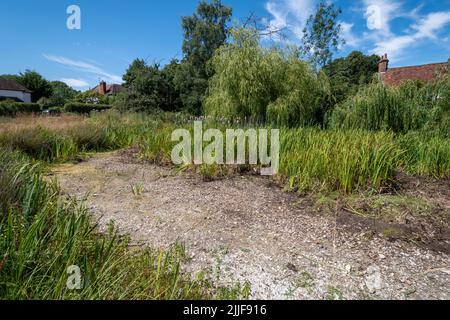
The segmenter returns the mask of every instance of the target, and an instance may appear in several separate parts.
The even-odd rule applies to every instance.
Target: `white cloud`
[[[424,40],[437,39],[437,33],[448,24],[450,23],[450,12],[437,12],[435,13],[431,13],[424,17],[419,19],[420,20],[411,26],[412,32],[406,35],[389,35],[386,37],[379,37],[375,44],[375,46],[372,50],[372,53],[380,55],[388,52],[391,61],[399,60],[406,50],[410,47],[420,45]]]
[[[417,30],[416,37],[423,38],[434,38],[436,37],[435,33],[447,25],[450,21],[450,12],[438,12],[434,13],[431,13],[427,16],[419,21],[419,23],[412,26],[413,29]]]
[[[353,32],[353,30],[354,24],[344,22],[340,22],[341,26],[341,35],[344,40],[346,45],[353,48],[358,46],[360,42],[360,39],[355,36]]]
[[[275,30],[285,28],[294,35],[296,39],[301,39],[303,30],[309,17],[314,11],[316,0],[272,0],[266,3],[266,9],[273,18],[269,21],[269,29]]]
[[[276,3],[272,2],[268,2],[265,7],[268,12],[272,15],[273,19],[269,21],[269,27],[274,30],[279,29],[285,28],[287,25],[287,13],[282,11],[277,5]]]
[[[390,28],[389,24],[392,19],[399,16],[401,14],[399,10],[401,6],[399,3],[393,0],[364,0],[365,10],[365,16],[367,20],[367,28],[370,30],[376,30],[383,31],[390,34]]]
[[[77,61],[66,57],[43,54],[44,58],[50,61],[52,61],[73,69],[84,72],[89,73],[101,78],[107,82],[119,83],[123,82],[121,76],[111,74],[105,71],[101,68],[91,63],[83,61]]]
[[[89,83],[84,80],[80,79],[62,78],[61,81],[65,83],[69,86],[75,88],[82,88],[89,87]]]
[[[269,29],[272,30],[286,29],[290,34],[290,39],[283,41],[290,43],[294,40],[301,41],[303,37],[303,31],[309,18],[315,11],[316,5],[320,2],[317,0],[270,0],[265,4],[266,9],[272,18],[269,22]],[[353,24],[341,21],[340,22],[342,28],[341,33],[342,38],[346,41],[346,46],[351,47],[356,47],[360,41],[353,32]],[[279,38],[275,38],[275,40],[282,40]]]

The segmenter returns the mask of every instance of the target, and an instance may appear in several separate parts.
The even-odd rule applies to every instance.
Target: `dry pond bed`
[[[140,162],[126,151],[97,155],[81,163],[54,166],[48,176],[57,178],[64,195],[84,199],[102,230],[113,220],[121,233],[129,235],[135,244],[165,249],[177,241],[185,244],[189,257],[186,267],[187,271],[197,272],[207,270],[210,277],[219,284],[231,284],[237,281],[251,283],[252,298],[259,299],[450,299],[449,231],[450,183],[444,182],[435,190],[425,183],[422,192],[411,180],[400,197],[395,196],[386,205],[380,197],[372,199],[334,198],[323,196],[302,196],[284,192],[267,178],[249,175],[232,177],[218,181],[204,182],[198,175],[186,172],[178,173],[168,168]],[[385,218],[373,218],[376,212],[387,213]]]

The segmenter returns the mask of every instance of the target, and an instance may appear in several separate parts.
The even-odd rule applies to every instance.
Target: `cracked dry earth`
[[[177,241],[183,242],[190,257],[186,270],[196,272],[207,269],[218,284],[224,285],[248,281],[251,285],[252,298],[257,299],[450,299],[449,252],[432,250],[402,241],[390,241],[380,234],[368,235],[367,230],[345,225],[332,216],[315,213],[307,207],[299,205],[299,196],[291,193],[286,193],[270,183],[270,179],[257,176],[237,176],[220,181],[204,182],[197,175],[190,173],[174,173],[171,169],[135,161],[128,155],[120,152],[100,155],[78,164],[62,165],[54,168],[51,174],[57,177],[64,195],[85,199],[94,219],[99,221],[100,229],[105,229],[110,221],[114,220],[121,233],[130,235],[133,242],[165,249]],[[140,186],[142,193],[138,195],[133,194],[131,186]]]

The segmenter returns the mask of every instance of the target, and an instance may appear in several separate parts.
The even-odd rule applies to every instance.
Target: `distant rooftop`
[[[447,62],[427,64],[423,65],[399,67],[388,69],[389,60],[386,53],[381,59],[379,63],[379,73],[381,77],[385,84],[390,85],[397,85],[404,81],[410,80],[414,80],[429,81],[435,79],[437,75],[441,72],[443,72],[448,64]]]
[[[0,90],[18,91],[23,92],[31,93],[32,92],[16,81],[12,79],[1,77],[0,78]]]

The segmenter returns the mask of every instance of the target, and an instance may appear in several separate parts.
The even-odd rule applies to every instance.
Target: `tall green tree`
[[[130,65],[126,71],[122,78],[124,82],[123,85],[125,87],[130,87],[136,79],[145,73],[148,68],[147,63],[142,59],[135,59]]]
[[[53,106],[64,106],[65,104],[66,103],[74,98],[78,92],[69,86],[65,83],[60,81],[53,81],[49,83],[52,88],[52,94],[49,100],[49,103]]]
[[[37,102],[40,98],[44,97],[49,98],[52,94],[52,87],[48,81],[38,73],[36,71],[26,70],[25,73],[20,73],[16,79],[20,83],[32,92],[31,94],[32,102]]]
[[[182,26],[184,34],[184,38],[182,47],[185,59],[195,67],[201,74],[206,75],[206,64],[212,57],[215,51],[226,41],[228,34],[228,29],[227,25],[231,18],[232,14],[232,9],[222,4],[220,0],[214,0],[210,3],[206,1],[202,0],[199,4],[196,11],[193,15],[182,18]]]
[[[232,12],[231,8],[222,4],[220,0],[215,0],[208,2],[202,0],[199,4],[196,11],[193,15],[182,18],[182,25],[184,36],[183,44],[182,46],[184,57],[177,69],[177,73],[174,78],[174,83],[185,108],[192,113],[197,114],[201,113],[202,102],[207,88],[208,80],[212,74],[207,67],[208,62],[213,56],[215,51],[224,44],[228,36],[229,31],[228,24],[231,20]]]
[[[174,76],[173,73],[176,72],[177,62],[173,61],[163,69],[156,63],[152,65],[148,65],[143,59],[136,59],[130,66],[123,77],[126,89],[118,98],[116,102],[119,108],[125,110],[149,112],[161,110],[166,111],[173,111],[179,109],[179,96],[174,87],[173,80]]]
[[[232,41],[219,49],[212,60],[211,64],[215,72],[209,83],[208,94],[204,102],[205,113],[212,116],[225,118],[231,120],[244,119],[256,122],[270,122],[279,126],[296,126],[321,125],[328,106],[329,86],[327,77],[321,72],[315,72],[308,63],[299,59],[297,51],[290,48],[285,50],[281,48],[269,48],[261,46],[258,31],[254,29],[241,29],[232,30]]]
[[[333,95],[337,103],[338,103],[346,99],[349,95],[356,94],[360,86],[368,84],[372,81],[374,74],[377,73],[378,65],[380,58],[376,55],[365,55],[359,51],[354,51],[346,57],[337,59],[324,66],[323,70],[330,80]]]
[[[340,8],[336,8],[333,3],[323,0],[317,6],[315,14],[311,15],[308,20],[305,28],[303,31],[303,40],[302,49],[303,53],[310,61],[315,68],[319,69],[332,61],[333,54],[338,48],[340,44],[345,44],[344,40],[340,38],[341,26],[337,20],[342,11]]]

